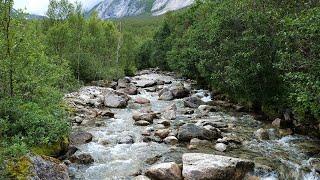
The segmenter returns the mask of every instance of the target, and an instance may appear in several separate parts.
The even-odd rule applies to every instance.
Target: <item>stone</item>
[[[212,143],[210,141],[206,140],[201,140],[197,138],[194,138],[190,140],[189,148],[193,149],[197,149],[203,147],[211,147],[212,145]]]
[[[89,154],[88,154],[84,153],[86,154],[74,155],[69,158],[70,162],[80,164],[90,164],[94,162],[94,161],[93,157]]]
[[[188,97],[183,100],[184,104],[185,107],[196,108],[197,108],[201,105],[205,104],[201,99],[195,96],[190,96],[192,97]]]
[[[286,129],[279,129],[279,134],[281,137],[286,136],[294,134],[293,133],[292,129],[288,128]]]
[[[147,178],[149,177],[142,175],[140,175],[132,179],[135,180],[150,180],[150,178]]]
[[[139,97],[138,96],[135,100],[135,103],[140,104],[149,104],[150,102],[151,101],[145,98]]]
[[[104,103],[104,104],[106,107],[115,108],[125,108],[128,104],[129,99],[130,99],[126,94],[122,93],[112,90],[108,90],[105,96]]]
[[[201,111],[204,112],[217,112],[218,110],[218,108],[214,106],[206,105],[201,105],[197,108]]]
[[[139,126],[146,126],[150,125],[150,122],[142,120],[138,121],[137,120],[134,124],[134,125]]]
[[[281,129],[284,129],[292,127],[293,123],[292,125],[292,121],[288,120],[283,120],[285,119],[276,118],[278,119],[275,119],[272,123],[273,126]]]
[[[166,138],[170,132],[170,130],[168,129],[160,129],[155,131],[155,136],[157,136],[161,138],[162,139]]]
[[[167,92],[163,92],[160,96],[159,94],[159,100],[169,101],[174,99],[173,95],[171,91],[165,91]]]
[[[122,139],[119,139],[118,144],[133,144],[134,142],[134,137],[132,135],[128,135],[126,136],[120,138]]]
[[[169,88],[172,93],[173,97],[177,99],[183,98],[188,96],[190,92],[188,92],[190,91],[186,89],[183,84],[179,83],[173,85]]]
[[[242,180],[248,172],[254,171],[254,164],[252,161],[224,156],[215,155],[198,153],[187,153],[183,155],[182,159],[183,163],[183,170],[182,174],[185,180],[209,180],[207,179],[214,180]]]
[[[154,120],[157,116],[156,117],[156,113],[150,112],[151,113],[146,113],[134,112],[133,115],[133,120],[138,121],[142,121],[140,120],[147,121],[150,123],[154,122],[153,121],[153,118]]]
[[[269,140],[269,135],[268,131],[262,128],[259,129],[254,133],[255,137],[259,139],[260,140]]]
[[[224,152],[227,150],[227,145],[223,143],[218,143],[214,146],[217,151]]]
[[[172,120],[176,119],[176,114],[177,108],[175,104],[172,104],[171,106],[166,109],[163,113],[163,118],[168,120]]]
[[[29,158],[32,165],[30,169],[30,173],[31,177],[24,177],[27,179],[41,179],[60,180],[70,180],[67,166],[63,163],[56,159],[50,157],[44,156],[31,156]]]
[[[169,136],[165,138],[164,141],[166,144],[172,145],[176,145],[178,143],[178,139],[174,136]]]
[[[100,116],[103,117],[115,118],[114,117],[114,113],[109,110],[104,110],[100,112]]]
[[[161,124],[165,126],[170,126],[170,124],[171,124],[169,120],[161,120],[157,122],[159,123],[157,124]]]
[[[116,91],[118,92],[130,95],[137,95],[138,93],[138,89],[135,85],[131,84],[130,83],[127,87],[123,88],[122,88]]]
[[[79,145],[88,143],[92,141],[93,135],[90,133],[82,131],[76,131],[78,132],[74,132],[70,134],[69,139],[71,145]]]
[[[150,178],[152,179],[163,180],[181,180],[182,178],[181,174],[181,170],[179,166],[175,163],[174,162],[171,162],[167,163],[163,163],[151,166],[152,167],[148,168],[145,174]]]
[[[145,88],[155,86],[156,84],[155,80],[136,80],[138,81],[133,81],[135,82],[137,87]]]
[[[193,138],[197,138],[203,140],[203,139],[210,140],[217,139],[221,137],[221,133],[218,129],[214,128],[207,128],[195,125],[196,124],[185,124],[181,126],[178,131],[178,139],[181,141],[189,141]]]

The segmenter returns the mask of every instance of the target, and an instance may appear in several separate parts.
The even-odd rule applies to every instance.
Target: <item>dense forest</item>
[[[227,100],[244,105],[250,111],[263,114],[270,120],[289,112],[300,125],[316,129],[320,122],[320,2],[315,0],[278,1],[250,0],[199,1],[191,7],[167,14],[163,17],[150,17],[146,16],[116,20],[100,20],[94,11],[89,17],[82,9],[81,4],[73,4],[65,0],[51,0],[45,19],[28,19],[25,13],[13,9],[13,0],[0,0],[0,7],[0,158],[0,162],[7,163],[0,171],[0,176],[16,176],[11,165],[15,160],[29,152],[51,156],[57,156],[62,148],[67,145],[70,128],[69,115],[72,111],[63,100],[63,95],[83,85],[99,80],[114,80],[125,76],[134,75],[137,70],[153,67],[159,67],[163,70],[174,71],[181,75],[198,81],[199,85],[209,88],[216,94],[223,94]]]
[[[225,93],[229,99],[243,104],[255,111],[262,112],[268,115],[271,119],[288,110],[292,112],[297,120],[303,123],[311,124],[319,122],[320,114],[320,79],[319,42],[320,16],[319,2],[306,0],[302,1],[262,1],[250,0],[232,1],[226,0],[224,1],[211,1],[199,2],[191,8],[178,13],[168,15],[152,40],[145,42],[138,54],[138,67],[143,68],[150,66],[158,66],[164,69],[176,71],[185,76],[195,79],[216,91]]]

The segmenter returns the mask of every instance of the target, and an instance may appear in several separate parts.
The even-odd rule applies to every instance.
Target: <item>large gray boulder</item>
[[[177,164],[173,162],[168,162],[170,163],[163,163],[151,166],[146,172],[145,174],[150,178],[156,180],[178,180],[182,179],[181,172],[181,170]]]
[[[178,133],[178,139],[181,141],[189,141],[194,138],[197,138],[203,140],[203,139],[210,140],[221,138],[221,133],[218,129],[211,126],[205,126],[205,127],[194,125],[196,124],[185,124],[179,128]]]
[[[192,97],[188,97],[183,100],[184,104],[185,107],[196,108],[197,108],[201,105],[204,105],[205,104],[199,97],[195,96],[190,96]]]
[[[32,156],[29,158],[32,165],[30,169],[32,176],[28,178],[27,176],[26,179],[30,179],[39,180],[43,179],[58,180],[69,180],[70,178],[69,179],[68,169],[66,165],[62,163],[58,160],[50,157],[44,156]]]
[[[190,93],[190,91],[184,87],[185,86],[181,83],[177,83],[172,85],[171,84],[170,88],[169,88],[172,93],[173,97],[177,99],[187,97]]]
[[[106,107],[115,108],[125,108],[128,104],[129,99],[130,99],[126,94],[109,89],[106,93],[105,95],[104,104]]]
[[[78,132],[74,132],[70,134],[69,139],[71,145],[79,145],[91,142],[93,137],[94,136],[90,133],[82,131],[76,131]]]
[[[209,180],[207,179],[214,180],[242,180],[246,174],[254,169],[254,163],[250,161],[242,159],[223,156],[207,154],[197,153],[188,153],[183,155],[182,159],[183,163],[183,171],[182,173],[185,180]]]

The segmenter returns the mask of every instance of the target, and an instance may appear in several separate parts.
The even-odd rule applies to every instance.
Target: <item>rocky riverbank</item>
[[[73,131],[70,137],[70,144],[68,153],[61,158],[68,167],[69,175],[71,179],[180,179],[301,179],[320,179],[320,174],[320,140],[293,134],[286,120],[277,119],[271,124],[267,124],[257,121],[250,115],[244,112],[242,106],[217,99],[208,91],[193,89],[195,82],[178,78],[172,73],[162,72],[153,69],[139,72],[137,76],[120,79],[116,82],[96,82],[97,86],[82,87],[79,91],[65,95],[65,99],[74,112],[72,119]]]

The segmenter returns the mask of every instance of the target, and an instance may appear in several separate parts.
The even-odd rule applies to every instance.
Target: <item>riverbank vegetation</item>
[[[299,123],[308,124],[318,124],[320,119],[320,45],[320,2],[307,0],[299,1],[268,1],[244,0],[236,1],[226,0],[224,1],[207,1],[199,2],[192,7],[183,11],[167,15],[161,27],[156,33],[152,41],[147,42],[141,46],[141,50],[138,54],[138,62],[143,62],[141,67],[150,66],[158,66],[163,69],[176,71],[183,75],[197,80],[201,83],[207,85],[214,90],[227,94],[229,99],[247,106],[252,110],[265,113],[272,119],[290,110]]]

